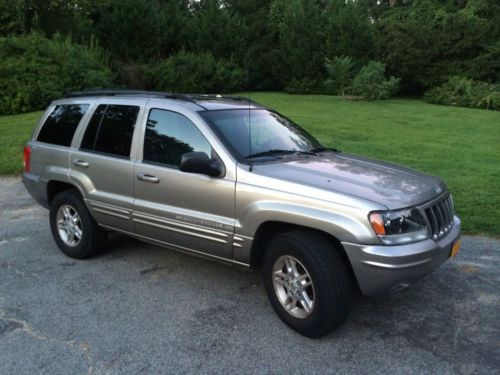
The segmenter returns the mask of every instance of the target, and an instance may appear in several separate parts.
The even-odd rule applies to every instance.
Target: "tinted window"
[[[198,129],[189,119],[177,113],[164,110],[154,109],[150,111],[147,125],[144,143],[144,161],[169,165],[177,167],[180,165],[181,158],[184,153],[197,151],[204,152],[211,156],[211,146]]]
[[[86,130],[82,143],[81,148],[107,154],[125,157],[129,157],[133,133],[140,107],[136,106],[116,105],[100,105],[96,110]]]
[[[106,111],[107,105],[99,105],[95,111],[86,129],[80,148],[86,150],[94,150],[96,137],[103,115]]]
[[[86,103],[82,105],[59,105],[55,106],[43,125],[39,133],[37,141],[64,146],[70,146],[73,136],[80,121],[89,107]]]

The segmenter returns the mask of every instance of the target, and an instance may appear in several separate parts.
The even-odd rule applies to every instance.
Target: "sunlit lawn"
[[[347,152],[369,156],[406,165],[442,177],[447,183],[454,196],[458,212],[462,219],[465,232],[500,236],[500,112],[432,105],[418,100],[401,99],[372,102],[350,102],[337,97],[311,95],[303,96],[278,93],[252,93],[252,99],[275,109],[302,125],[325,145]],[[41,111],[27,114],[0,117],[0,174],[19,174],[22,169],[22,146],[28,139]]]

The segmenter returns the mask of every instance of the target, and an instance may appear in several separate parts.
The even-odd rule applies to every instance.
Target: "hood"
[[[353,155],[328,152],[317,156],[305,156],[288,160],[284,158],[278,163],[254,165],[254,171],[266,176],[280,179],[342,193],[373,201],[385,206],[389,209],[399,209],[423,203],[432,199],[446,191],[446,186],[443,181],[436,177],[429,175],[404,167],[376,160]]]

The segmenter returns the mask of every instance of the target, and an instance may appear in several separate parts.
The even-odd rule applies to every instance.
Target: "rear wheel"
[[[63,253],[71,258],[82,259],[96,255],[103,248],[106,238],[106,233],[96,222],[93,218],[77,192],[73,190],[66,190],[56,195],[51,203],[50,210],[50,221],[51,229],[55,242]]]
[[[277,235],[269,244],[264,254],[262,267],[264,282],[269,299],[278,316],[289,326],[300,333],[311,338],[324,336],[342,324],[346,319],[349,313],[352,295],[352,287],[347,269],[335,246],[326,238],[319,234],[305,230],[303,231],[290,231]]]

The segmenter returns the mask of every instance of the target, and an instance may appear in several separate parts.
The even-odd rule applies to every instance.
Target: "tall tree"
[[[357,1],[332,0],[329,4],[327,9],[326,32],[326,52],[328,57],[341,56],[348,56],[352,58],[357,65],[364,65],[377,54],[377,42],[375,38],[375,28],[367,8]]]
[[[272,5],[270,13],[270,20],[275,25],[279,38],[279,55],[276,63],[280,66],[279,77],[282,84],[288,85],[292,82],[309,82],[312,86],[324,78],[324,26],[325,15],[320,2],[308,0],[276,0]]]

